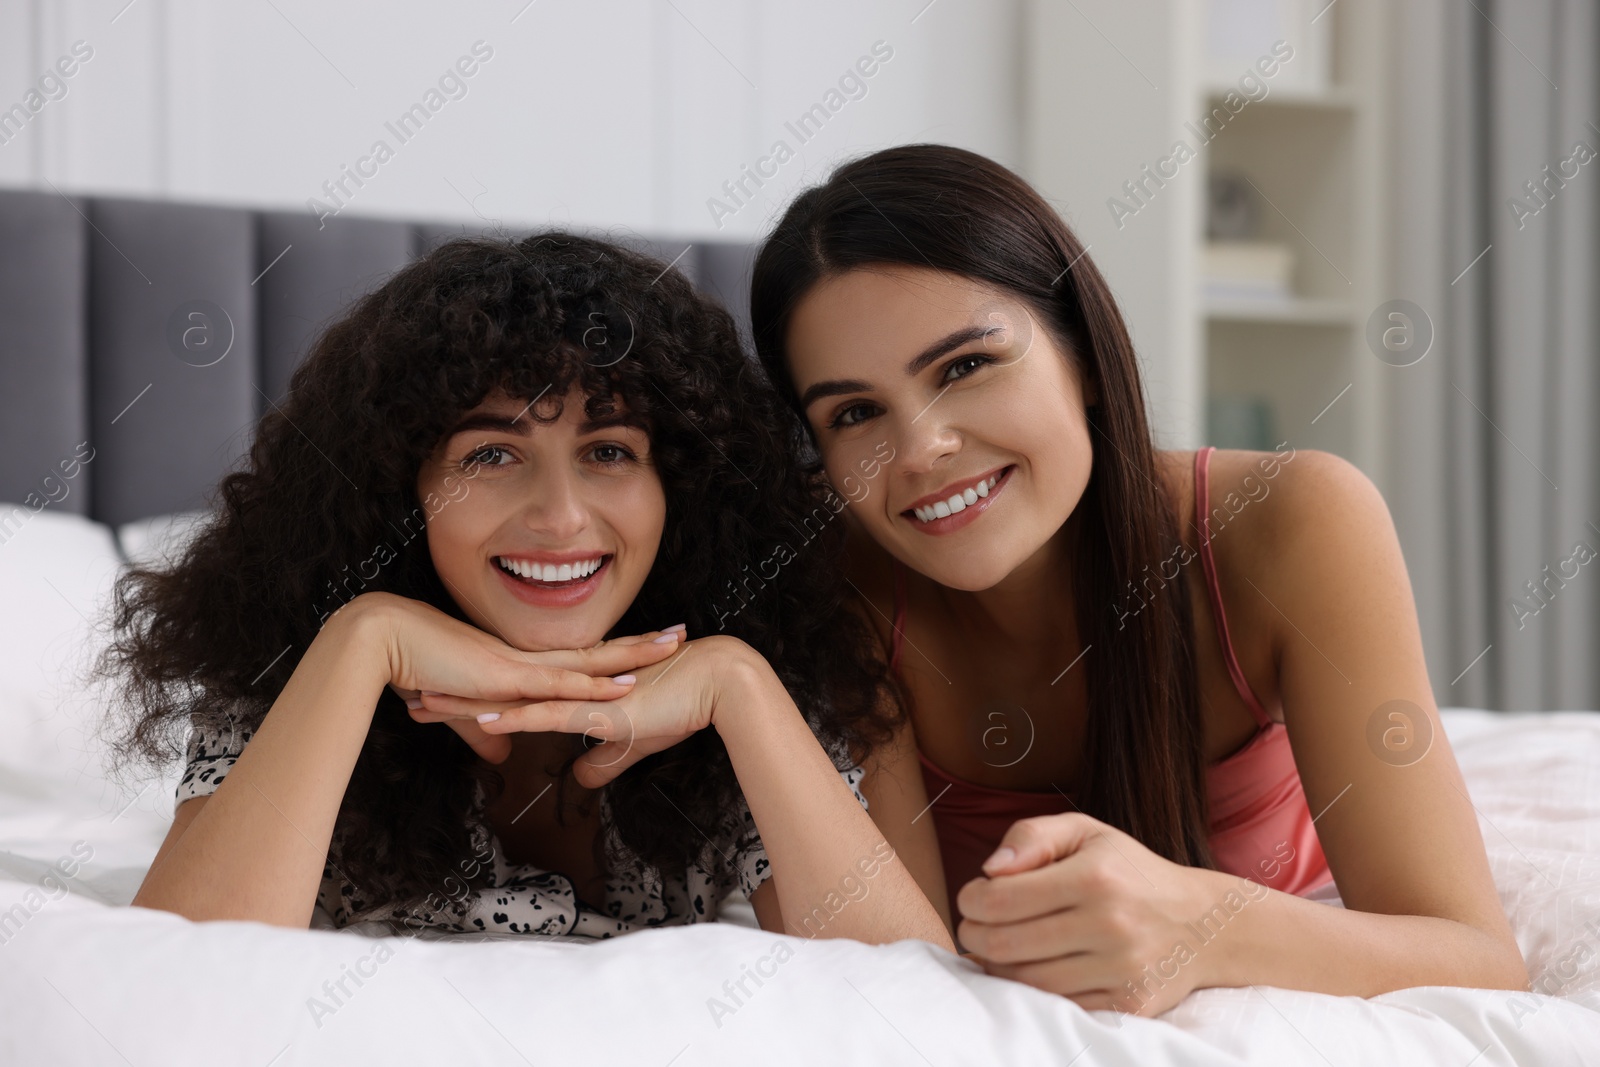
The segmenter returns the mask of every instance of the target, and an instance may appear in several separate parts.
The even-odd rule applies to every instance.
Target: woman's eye
[[[479,466],[499,466],[504,464],[497,461],[497,457],[509,456],[507,450],[498,446],[484,446],[470,453],[463,460],[461,465],[465,468],[471,468]]]
[[[827,425],[829,429],[852,426],[860,423],[873,414],[873,406],[865,402],[858,402],[847,406],[838,411]]]
[[[973,373],[979,367],[995,361],[989,356],[975,354],[961,357],[952,361],[946,368],[946,372],[942,380],[945,383],[956,381]]]
[[[619,445],[607,443],[597,445],[592,448],[590,453],[598,463],[608,466],[620,465],[635,458],[632,452]]]

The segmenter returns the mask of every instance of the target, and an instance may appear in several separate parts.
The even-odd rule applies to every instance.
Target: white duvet
[[[774,936],[754,928],[746,905],[728,909],[725,923],[643,932],[603,943],[464,935],[409,939],[374,931],[284,930],[251,923],[191,923],[170,914],[126,907],[170,821],[175,778],[122,790],[108,782],[87,728],[95,709],[72,675],[97,642],[86,636],[119,563],[118,544],[105,527],[44,512],[0,549],[0,1064],[444,1064],[834,1064],[1425,1064],[1443,1067],[1600,1063],[1600,714],[1577,712],[1510,715],[1447,708],[1443,721],[1468,780],[1497,881],[1538,994],[1418,987],[1364,1000],[1261,987],[1203,990],[1157,1020],[1086,1012],[1063,999],[983,974],[975,966],[915,941],[882,947]]]

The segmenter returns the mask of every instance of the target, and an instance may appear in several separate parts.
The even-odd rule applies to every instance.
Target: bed
[[[81,672],[105,635],[94,625],[125,559],[160,556],[183,521],[146,519],[118,527],[42,509],[0,547],[0,936],[0,1064],[164,1064],[179,1055],[231,1064],[600,1062],[675,1065],[737,1063],[1122,1064],[1600,1064],[1600,715],[1587,712],[1500,714],[1451,707],[1442,713],[1478,810],[1495,877],[1533,978],[1533,993],[1419,987],[1364,1000],[1260,987],[1202,990],[1156,1020],[1086,1012],[1063,999],[984,974],[973,965],[914,941],[881,947],[771,935],[756,928],[747,903],[730,904],[719,924],[647,931],[606,942],[482,935],[395,937],[375,926],[297,931],[239,922],[196,924],[167,913],[127,907],[170,822],[178,767],[157,781],[114,781],[106,771],[95,692]]]
[[[758,930],[746,902],[729,904],[721,923],[648,931],[605,942],[485,935],[393,936],[383,928],[285,930],[247,922],[194,924],[171,914],[127,907],[171,821],[178,765],[154,782],[113,779],[97,729],[100,703],[82,673],[106,637],[98,628],[115,575],[130,561],[168,553],[208,488],[241,451],[251,422],[282,389],[307,335],[350,295],[443,232],[416,224],[334,219],[325,233],[296,218],[209,208],[0,194],[0,432],[0,565],[0,1064],[158,1064],[177,1060],[249,1065],[404,1063],[869,1064],[1424,1064],[1442,1067],[1600,1063],[1600,713],[1498,714],[1458,707],[1442,712],[1476,805],[1497,884],[1533,977],[1533,993],[1419,987],[1364,1000],[1261,987],[1202,990],[1156,1020],[1092,1013],[914,941],[885,946],[781,937]],[[698,281],[736,304],[750,250],[712,245],[679,255]],[[198,306],[233,346],[216,359],[173,338],[169,329]]]

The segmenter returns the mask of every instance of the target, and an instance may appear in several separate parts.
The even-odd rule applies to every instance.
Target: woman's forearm
[[[1466,923],[1432,916],[1390,915],[1339,908],[1261,887],[1249,895],[1238,891],[1239,878],[1218,875],[1217,907],[1190,928],[1195,935],[1194,962],[1201,964],[1200,986],[1265,985],[1339,995],[1366,997],[1415,986],[1440,985],[1495,989],[1526,989],[1530,978],[1517,946]],[[1147,971],[1160,977],[1158,967]]]
[[[953,943],[939,915],[861,805],[854,799],[780,681],[764,663],[739,662],[723,676],[714,723],[726,746],[770,861],[785,931],[801,937],[847,937],[875,944],[916,937],[953,951]]]
[[[367,613],[350,609],[328,620],[226,777],[178,837],[167,839],[133,901],[134,905],[175,912],[193,920],[235,919],[306,928],[314,909],[338,810],[371,723],[372,712],[387,680],[387,667]]]

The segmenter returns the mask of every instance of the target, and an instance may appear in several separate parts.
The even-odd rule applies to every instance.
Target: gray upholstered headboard
[[[0,501],[80,514],[112,524],[201,507],[220,478],[247,449],[258,416],[285,393],[290,375],[316,334],[345,305],[439,239],[492,228],[344,217],[318,221],[307,213],[273,213],[167,202],[65,197],[51,193],[0,191]],[[753,246],[656,241],[605,233],[671,261],[704,291],[724,301],[748,338],[747,293]]]

